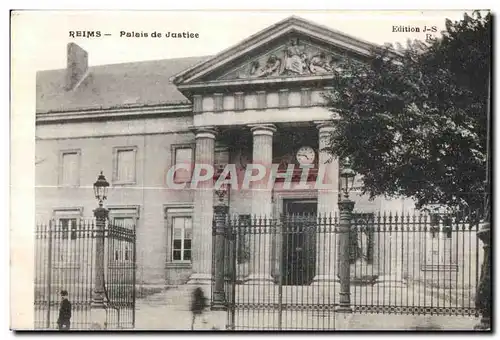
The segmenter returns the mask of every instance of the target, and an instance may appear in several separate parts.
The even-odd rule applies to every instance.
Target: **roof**
[[[37,72],[36,95],[36,109],[37,113],[100,109],[107,109],[128,106],[144,106],[178,104],[189,103],[188,99],[169,81],[172,76],[192,66],[210,59],[210,56],[203,56],[139,62],[97,66],[89,67],[89,71],[83,82],[70,92],[64,89],[66,78],[66,69],[41,71]]]
[[[249,37],[236,45],[221,52],[215,56],[193,57],[98,66],[90,67],[87,75],[81,83],[71,92],[64,89],[66,78],[66,69],[43,71],[37,72],[37,98],[36,109],[38,113],[79,111],[162,105],[190,104],[189,100],[178,90],[177,86],[191,82],[218,68],[229,64],[236,58],[240,58],[267,39],[275,39],[291,30],[295,30],[311,36],[316,36],[337,46],[364,54],[374,45],[323,26],[308,21],[298,17],[292,16],[281,21]]]
[[[195,80],[199,80],[202,75],[222,65],[226,64],[231,60],[246,54],[249,49],[253,49],[268,39],[276,40],[278,37],[287,35],[289,31],[301,32],[306,35],[327,42],[332,45],[352,52],[357,55],[366,56],[371,54],[371,49],[378,46],[377,45],[346,34],[342,32],[323,25],[295,16],[290,16],[277,23],[267,27],[219,53],[206,61],[183,70],[172,78],[173,83],[180,85],[183,83],[191,83]]]

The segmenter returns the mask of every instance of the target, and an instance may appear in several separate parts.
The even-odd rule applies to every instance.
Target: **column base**
[[[342,309],[339,307],[335,312],[335,330],[349,330],[352,328],[351,325],[351,321],[353,317],[353,314],[351,309]]]
[[[402,277],[402,276],[396,273],[390,273],[392,274],[388,274],[380,276],[376,279],[375,284],[375,285],[379,285],[395,287],[406,287],[406,282]]]
[[[225,311],[227,310],[226,299],[224,291],[214,291],[213,294],[210,310],[213,311]]]
[[[256,274],[250,274],[247,278],[246,276],[244,284],[250,284],[265,285],[269,285],[274,284],[274,280],[269,273],[258,273]]]
[[[210,285],[210,287],[212,283],[212,279],[211,274],[203,273],[193,273],[190,277],[187,283],[189,285]]]
[[[91,307],[91,318],[90,330],[94,330],[98,331],[107,329],[107,318],[106,307],[108,307],[104,304],[92,304]]]
[[[368,285],[372,285],[376,283],[379,277],[378,272],[374,267],[373,264],[363,263],[357,262],[356,265],[351,265],[350,278],[351,284],[359,286]]]
[[[314,285],[318,285],[331,284],[340,283],[338,276],[329,274],[319,274],[321,275],[316,275],[313,279],[311,284]]]
[[[191,275],[191,276],[186,284],[187,286],[191,286],[196,287],[200,287],[203,291],[204,294],[207,299],[212,300],[212,282],[211,277],[209,274],[201,273],[196,273]]]

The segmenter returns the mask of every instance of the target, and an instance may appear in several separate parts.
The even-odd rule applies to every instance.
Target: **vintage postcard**
[[[492,35],[491,14],[486,10],[424,11],[282,11],[15,11],[11,12],[12,39],[12,115],[11,328],[17,330],[142,330],[275,331],[434,330],[491,331],[490,207],[491,147],[490,104]]]

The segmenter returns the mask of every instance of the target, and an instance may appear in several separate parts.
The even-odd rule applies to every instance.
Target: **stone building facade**
[[[164,285],[208,282],[211,275],[213,192],[202,187],[190,188],[191,173],[184,171],[176,172],[175,184],[187,184],[183,189],[167,186],[168,171],[175,164],[213,164],[217,170],[233,163],[237,172],[242,173],[251,164],[280,164],[280,170],[307,165],[312,168],[304,186],[295,176],[289,188],[280,181],[271,187],[256,183],[249,189],[239,187],[230,189],[229,206],[230,214],[277,216],[282,213],[308,211],[312,213],[328,214],[337,212],[339,171],[339,161],[321,150],[335,126],[335,117],[324,105],[323,93],[329,90],[340,60],[347,58],[362,62],[370,53],[371,44],[299,18],[291,17],[249,37],[240,43],[214,56],[163,60],[89,67],[87,51],[72,43],[68,45],[68,69],[38,72],[37,78],[36,149],[36,214],[39,221],[54,219],[70,225],[79,219],[91,218],[96,204],[92,186],[101,170],[112,186],[106,203],[111,218],[136,228],[138,280],[150,285]],[[414,208],[411,200],[387,200],[379,197],[371,201],[365,196],[353,194],[359,212],[406,211]],[[313,187],[319,173],[331,184],[325,189]],[[262,273],[248,273],[257,278]]]

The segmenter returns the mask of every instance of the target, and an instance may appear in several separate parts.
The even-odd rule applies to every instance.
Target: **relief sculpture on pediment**
[[[321,75],[340,71],[339,64],[342,60],[340,56],[326,51],[315,46],[303,43],[298,39],[291,39],[287,44],[239,68],[223,77],[225,79],[232,79],[237,78],[241,79],[252,78],[262,78],[282,76]]]

